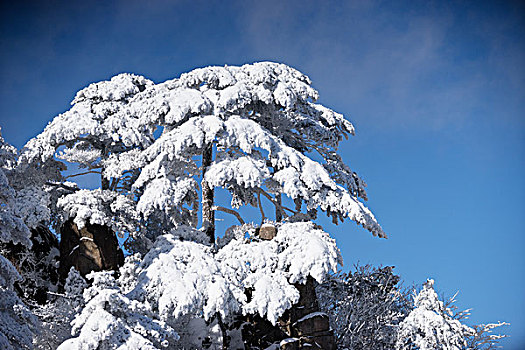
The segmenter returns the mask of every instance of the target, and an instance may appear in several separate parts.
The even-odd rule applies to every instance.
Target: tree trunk
[[[213,156],[213,147],[211,143],[204,148],[202,156],[202,165],[203,171],[202,176],[203,176],[201,184],[202,192],[202,224],[205,232],[209,239],[212,244],[215,242],[215,213],[213,209],[214,201],[214,191],[205,180],[204,176],[208,167],[211,165]]]
[[[83,277],[92,271],[112,270],[116,270],[123,265],[124,259],[123,253],[119,246],[115,233],[108,226],[86,224],[85,228],[79,229],[71,218],[62,225],[60,232],[61,233],[60,250],[60,277],[65,280],[71,267],[75,267]]]
[[[281,222],[283,219],[283,215],[281,207],[275,206],[275,221],[277,222]],[[275,195],[275,200],[276,202],[279,206],[282,205],[282,195],[279,193]]]

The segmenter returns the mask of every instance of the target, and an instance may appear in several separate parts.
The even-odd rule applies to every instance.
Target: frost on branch
[[[17,209],[18,205],[23,201],[16,199],[17,193],[10,182],[8,175],[13,171],[16,164],[16,149],[5,141],[2,136],[0,128],[0,243],[6,243],[21,244],[30,248],[31,244],[30,237],[31,233]]]
[[[31,348],[34,334],[38,332],[39,321],[33,314],[24,304],[16,294],[13,287],[14,282],[21,279],[20,275],[9,261],[0,254],[0,349],[14,350]]]
[[[498,341],[506,336],[492,333],[493,329],[507,324],[503,322],[493,324],[468,326],[463,322],[469,314],[469,310],[457,312],[454,297],[445,302],[441,301],[434,290],[432,280],[427,281],[420,292],[413,290],[413,303],[410,299],[409,291],[401,288],[398,277],[392,273],[392,267],[374,268],[368,265],[356,267],[356,272],[332,276],[324,283],[317,287],[321,308],[328,314],[337,339],[338,348],[358,350],[381,349],[410,350],[414,349],[427,350],[433,349],[454,350],[488,350],[498,348]]]
[[[42,350],[55,350],[62,342],[71,337],[71,322],[79,311],[80,312],[84,304],[83,299],[83,291],[87,288],[87,284],[80,274],[72,267],[68,274],[64,288],[64,293],[51,293],[49,302],[34,309],[34,311],[41,321],[41,331],[34,339],[35,349]]]
[[[330,277],[327,281],[316,288],[321,308],[328,314],[337,340],[338,347],[342,349],[364,350],[371,349],[393,349],[395,345],[397,332],[397,325],[401,322],[408,312],[408,295],[398,285],[400,278],[392,273],[392,267],[373,268],[369,265],[356,267],[356,271]]]

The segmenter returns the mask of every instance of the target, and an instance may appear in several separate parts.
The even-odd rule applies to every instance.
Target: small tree
[[[469,310],[457,312],[457,308],[454,304],[454,297],[445,302],[439,299],[434,289],[434,281],[430,279],[423,285],[422,290],[418,293],[414,292],[413,308],[403,321],[398,325],[396,349],[402,350],[407,349],[419,349],[423,350],[438,349],[448,350],[479,349],[495,349],[499,340],[506,336],[492,334],[493,329],[507,324],[503,322],[494,324],[478,325],[472,327],[460,322],[469,316]]]

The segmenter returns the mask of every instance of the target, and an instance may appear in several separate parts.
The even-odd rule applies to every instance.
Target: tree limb
[[[101,174],[101,172],[95,171],[86,171],[88,172],[79,173],[70,175],[65,177],[65,179],[67,179],[73,177],[80,176],[88,174]]]
[[[64,189],[68,190],[72,192],[75,192],[81,189],[73,187],[64,184],[62,183],[58,183],[46,182],[45,184],[49,186],[60,187]]]
[[[261,226],[263,222],[264,224],[265,214],[262,205],[261,201],[260,192],[259,190],[257,193],[257,196],[258,206],[261,213]]]
[[[290,212],[294,214],[297,214],[298,212],[284,206],[283,206],[276,201],[272,196],[262,189],[258,187],[257,191],[259,192],[267,198],[277,207],[282,210],[283,214],[284,212],[284,210],[288,210]]]
[[[241,216],[237,211],[227,208],[220,206],[214,206],[213,205],[212,210],[225,212],[235,216],[241,224],[241,225],[245,224],[245,223]]]

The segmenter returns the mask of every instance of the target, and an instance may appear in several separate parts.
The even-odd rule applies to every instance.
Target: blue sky
[[[459,307],[473,307],[471,321],[476,323],[503,320],[512,323],[504,348],[519,349],[525,346],[525,40],[525,9],[517,2],[448,1],[424,2],[358,1],[354,2],[272,1],[207,2],[201,1],[122,1],[96,2],[2,2],[0,10],[0,122],[4,137],[18,148],[43,129],[51,118],[67,109],[76,91],[92,82],[107,79],[120,72],[134,72],[160,82],[194,68],[208,65],[239,64],[264,60],[284,62],[309,75],[320,94],[320,102],[346,115],[356,125],[357,135],[342,144],[341,155],[369,183],[369,204],[390,237],[387,241],[374,238],[351,222],[336,227],[326,224],[339,243],[347,268],[356,262],[393,265],[408,285],[435,278],[438,290],[449,296],[459,289]]]

